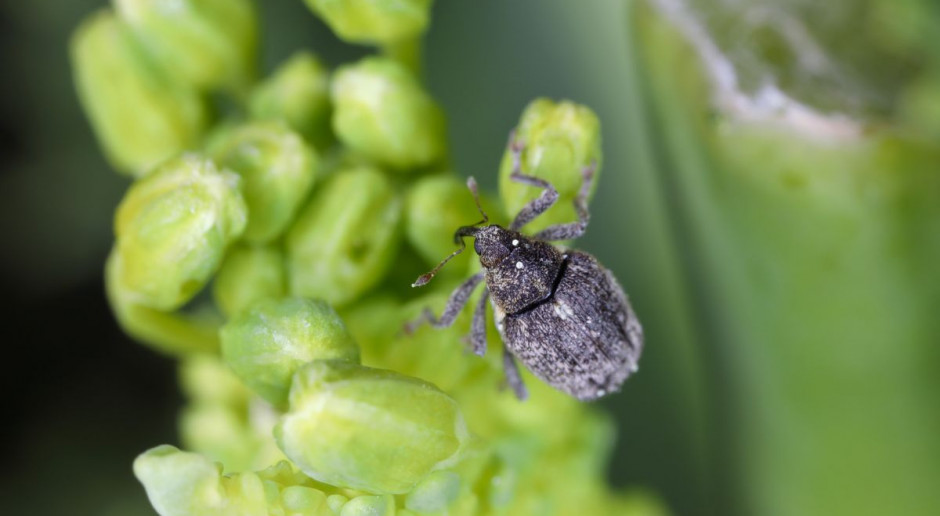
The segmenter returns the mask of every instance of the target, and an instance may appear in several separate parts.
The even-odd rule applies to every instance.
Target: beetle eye
[[[481,264],[485,267],[491,267],[495,266],[504,258],[509,254],[509,250],[497,242],[482,240],[477,240],[474,244],[474,248],[480,258]]]
[[[478,248],[478,254],[480,258],[481,264],[485,267],[492,267],[498,263],[498,258],[497,253],[495,253],[490,249],[483,249],[481,253]]]

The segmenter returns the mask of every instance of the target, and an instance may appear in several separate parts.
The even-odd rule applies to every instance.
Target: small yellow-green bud
[[[352,150],[395,169],[406,170],[435,163],[444,156],[446,142],[444,117],[440,108],[409,71],[395,61],[379,57],[368,57],[357,63],[339,68],[334,77],[331,92],[334,108],[332,123],[336,136]]]
[[[424,31],[428,23],[431,0],[305,0],[308,6],[327,23],[340,38],[349,42],[371,44],[379,44],[395,42],[403,39],[417,37]]]
[[[457,473],[446,471],[438,471],[430,474],[413,489],[407,496],[405,500],[405,505],[408,509],[420,513],[438,513],[444,511],[460,495],[461,480]]]
[[[245,471],[272,464],[285,458],[274,443],[271,432],[277,416],[271,406],[252,395],[250,391],[218,356],[203,353],[186,356],[179,370],[181,386],[189,401],[179,416],[179,433],[182,442],[187,449],[198,452],[223,465],[226,471]]]
[[[337,494],[332,494],[327,497],[327,503],[331,510],[335,515],[339,515],[341,511],[343,506],[348,502],[348,498],[345,496]]]
[[[374,300],[356,306],[349,314],[350,326],[354,328],[354,334],[363,336],[364,357],[375,358],[375,363],[402,373],[424,379],[456,396],[462,397],[468,384],[480,385],[483,391],[494,396],[500,395],[517,402],[509,391],[500,393],[497,388],[503,377],[497,353],[489,353],[484,358],[468,355],[468,347],[463,342],[470,330],[471,309],[462,311],[450,328],[438,329],[426,324],[421,325],[408,335],[400,331],[406,323],[413,321],[428,307],[436,314],[440,314],[445,306],[450,289],[444,284],[440,290],[432,291],[402,306],[395,313],[398,317],[397,321],[387,311],[388,303],[381,303]],[[480,293],[475,293],[467,304],[474,307]],[[476,404],[465,404],[461,398],[463,412]],[[490,395],[485,395],[480,399],[491,400]],[[489,421],[489,417],[483,413],[483,421]],[[467,418],[471,424],[476,424],[473,418]],[[377,332],[384,329],[384,337]],[[492,334],[490,342],[498,337]]]
[[[292,467],[289,461],[283,460],[258,472],[259,477],[264,481],[271,481],[284,486],[289,485],[298,485],[313,482],[308,477]]]
[[[271,482],[277,484],[279,492],[283,487],[290,486],[300,486],[311,487],[325,494],[325,499],[332,497],[335,492],[336,488],[316,481],[304,474],[292,465],[288,460],[284,459],[258,472],[258,476],[265,482]],[[346,498],[342,496],[344,504]]]
[[[319,487],[329,488],[294,470],[287,461],[282,461],[255,473],[244,473],[231,475],[232,480],[245,476],[259,478],[263,487],[266,505],[262,512],[243,512],[238,499],[233,499],[224,515],[243,516],[336,516],[340,511],[333,512],[327,502],[328,494]],[[223,483],[229,479],[224,478]]]
[[[161,445],[145,452],[136,458],[133,465],[134,474],[145,487],[148,497],[155,510],[162,516],[214,514],[205,510],[205,505],[213,500],[222,500],[223,490],[220,484],[221,467],[210,460],[197,454],[186,453],[168,445]]]
[[[252,243],[266,243],[279,236],[288,225],[313,184],[319,161],[315,152],[300,136],[292,131],[281,121],[248,123],[223,132],[210,144],[209,153],[219,165],[238,173],[242,178],[242,189],[249,212],[248,222],[243,238]]]
[[[339,516],[394,516],[396,515],[394,498],[390,495],[379,495],[373,496],[366,495],[356,497],[350,500],[343,506]]]
[[[227,246],[242,234],[246,220],[246,206],[238,189],[239,177],[233,173],[217,169],[211,161],[196,155],[186,155],[166,162],[131,186],[118,208],[115,219],[116,251],[120,258],[116,278],[128,301],[161,310],[174,310],[190,300],[208,281],[220,264]]]
[[[221,511],[221,515],[246,515],[263,515],[267,514],[268,505],[263,484],[258,475],[252,472],[245,472],[220,478],[225,491],[225,497],[226,503]]]
[[[287,514],[309,515],[313,516],[315,515],[332,516],[329,508],[326,502],[326,494],[316,489],[305,486],[287,486],[281,492],[281,505]]]
[[[151,449],[138,456],[133,465],[134,474],[144,486],[151,504],[161,516],[220,516],[234,514],[267,514],[263,485],[257,475],[248,473],[222,478],[220,465],[198,454],[183,452],[169,445],[163,445]]]
[[[286,290],[286,274],[283,254],[278,246],[236,246],[228,252],[213,282],[213,296],[218,306],[225,315],[230,317],[260,300],[284,297]]]
[[[294,130],[320,149],[324,149],[331,139],[330,126],[329,72],[316,56],[306,51],[302,51],[295,54],[252,91],[249,101],[249,112],[253,118],[283,120]]]
[[[443,468],[459,459],[460,453],[469,440],[469,435],[456,401],[429,383],[390,371],[369,368],[345,361],[313,361],[296,371],[290,393],[290,408],[275,428],[275,437],[283,452],[306,474],[325,483],[381,494],[396,494],[408,492],[433,470]]]
[[[155,65],[131,34],[129,29],[109,10],[102,10],[88,18],[76,31],[71,44],[71,55],[79,98],[105,154],[114,167],[124,173],[140,175],[162,160],[197,145],[208,121],[205,102],[195,90],[176,83]]]
[[[388,357],[397,353],[401,348],[395,345],[395,340],[388,338],[400,332],[407,322],[401,313],[401,300],[395,297],[377,294],[369,296],[365,299],[348,307],[341,312],[343,318],[360,348],[362,363],[368,365],[378,365],[414,376],[420,376],[397,368]]]
[[[534,232],[549,225],[577,221],[577,216],[572,204],[583,182],[582,170],[593,163],[597,165],[591,192],[596,186],[601,163],[600,124],[596,115],[587,107],[567,101],[556,103],[548,99],[540,98],[530,103],[524,111],[516,130],[516,139],[524,145],[522,156],[522,170],[524,174],[535,176],[549,181],[559,192],[559,199],[553,207],[526,227],[526,232]],[[528,202],[541,194],[541,190],[511,180],[512,166],[511,152],[507,149],[500,167],[499,189],[504,209],[512,217]]]
[[[227,86],[237,91],[245,87],[254,74],[257,42],[256,14],[250,0],[136,0],[113,0],[119,15],[133,30],[137,38],[163,69],[173,74],[175,80],[199,88]]]
[[[342,321],[333,309],[324,301],[293,298],[262,300],[245,311],[239,313],[222,328],[220,335],[223,358],[244,383],[262,397],[277,407],[285,407],[293,373],[303,364],[316,359],[340,359],[359,363],[359,350]]]
[[[340,170],[316,191],[309,202],[301,211],[286,236],[290,293],[297,296],[324,299],[337,307],[354,300],[367,290],[378,283],[391,265],[401,239],[400,225],[402,208],[402,201],[387,178],[375,169],[364,167],[352,169]]]
[[[254,463],[254,455],[260,444],[246,423],[243,407],[239,407],[213,403],[198,402],[186,406],[181,412],[179,420],[179,431],[182,442],[187,449],[197,451],[214,461],[221,463],[226,471],[240,471],[251,469]]]
[[[122,329],[135,339],[152,346],[160,351],[182,355],[199,352],[217,352],[219,347],[218,332],[222,322],[216,312],[203,309],[188,310],[184,312],[167,312],[138,304],[131,300],[139,297],[136,293],[129,291],[122,286],[123,261],[121,256],[114,247],[108,258],[105,269],[105,283],[107,296],[116,318]]]
[[[205,353],[198,353],[187,356],[181,361],[178,374],[181,388],[186,397],[193,401],[231,405],[246,403],[251,393],[232,372],[216,355]]]
[[[481,220],[481,215],[476,207],[471,193],[464,182],[449,173],[421,178],[411,186],[405,201],[405,225],[408,242],[428,264],[435,265],[454,251],[456,247],[453,240],[454,231],[459,227],[473,224]],[[456,277],[465,277],[468,268],[475,258],[474,253],[465,252],[453,259],[441,272]],[[491,205],[484,208],[490,216],[494,215]]]

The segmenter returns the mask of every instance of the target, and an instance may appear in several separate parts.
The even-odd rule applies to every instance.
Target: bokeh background
[[[594,254],[621,279],[645,325],[647,344],[640,373],[604,405],[618,420],[620,438],[609,468],[613,485],[650,488],[677,514],[937,514],[940,498],[940,390],[940,278],[940,69],[937,7],[928,1],[798,2],[697,1],[688,3],[740,72],[737,91],[757,104],[714,94],[700,40],[689,45],[676,1],[646,2],[538,0],[436,2],[425,48],[425,82],[447,112],[455,168],[493,192],[507,133],[528,101],[539,96],[570,99],[591,106],[602,122],[604,169],[590,229],[578,246]],[[129,183],[106,164],[75,98],[68,58],[68,37],[84,16],[107,3],[101,0],[44,1],[0,5],[3,79],[0,83],[0,235],[5,363],[0,514],[136,515],[153,514],[129,467],[136,454],[157,443],[175,442],[176,412],[181,402],[172,361],[132,342],[116,327],[104,298],[102,269],[111,242],[113,211]],[[342,44],[299,0],[259,1],[263,21],[262,68],[267,72],[298,48],[311,48],[333,66],[366,54],[369,49]],[[768,87],[830,120],[848,125],[820,126],[816,118],[794,120]]]

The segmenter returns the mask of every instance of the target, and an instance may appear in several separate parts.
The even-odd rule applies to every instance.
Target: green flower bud
[[[280,122],[257,122],[234,128],[219,135],[210,145],[209,152],[221,166],[239,173],[243,178],[242,189],[250,213],[243,239],[253,243],[266,243],[279,236],[288,225],[313,184],[319,159],[313,149],[306,144],[303,139]]]
[[[323,492],[313,488],[304,486],[287,486],[280,493],[280,504],[286,514],[294,514],[306,516],[334,516],[326,501],[327,496]]]
[[[447,395],[429,383],[390,371],[369,368],[345,361],[313,361],[296,371],[290,393],[290,408],[275,429],[275,437],[283,452],[306,474],[320,481],[374,493],[396,494],[408,492],[430,472],[454,463],[470,439],[457,403]]]
[[[359,496],[352,499],[343,505],[340,516],[394,516],[396,515],[394,498],[390,495],[379,495],[377,496]]]
[[[388,43],[418,36],[424,31],[428,23],[431,0],[306,0],[307,5],[330,26],[333,31],[343,40],[354,43],[377,44]]]
[[[182,410],[179,420],[179,433],[182,442],[187,449],[198,452],[223,465],[226,471],[246,471],[273,464],[285,458],[273,441],[272,430],[278,416],[270,405],[253,396],[251,392],[218,356],[206,354],[195,354],[185,358],[180,369],[180,384],[190,402]]]
[[[427,380],[455,396],[462,396],[463,387],[469,383],[476,383],[485,394],[482,399],[491,400],[491,397],[499,395],[498,387],[503,377],[498,353],[489,353],[482,358],[468,353],[464,339],[469,334],[472,310],[465,310],[460,313],[454,323],[447,329],[437,329],[425,323],[409,334],[399,331],[387,333],[384,339],[385,351],[381,364],[385,367]],[[441,314],[451,290],[442,284],[437,291],[421,297],[405,305],[399,312],[398,328],[420,316],[423,310],[430,307],[433,313]],[[467,305],[475,306],[480,294],[476,292],[471,298]],[[502,393],[507,400],[517,402],[511,393],[507,391]],[[497,335],[490,335],[489,343],[499,342]]]
[[[181,389],[187,398],[199,402],[230,405],[245,404],[251,393],[222,361],[217,356],[203,353],[190,355],[181,362],[179,369],[179,378]]]
[[[264,469],[258,472],[259,477],[266,482],[273,482],[283,486],[292,485],[298,485],[313,482],[310,478],[293,468],[288,460],[283,460]]]
[[[253,90],[249,100],[249,111],[252,117],[259,119],[272,119],[283,120],[294,130],[321,149],[325,148],[331,140],[330,126],[329,71],[314,54],[304,51],[295,54]]]
[[[458,227],[472,224],[480,220],[481,216],[465,183],[450,174],[427,177],[420,179],[411,186],[405,201],[406,236],[411,245],[429,265],[435,265],[455,250],[453,235]],[[472,264],[476,261],[474,253],[465,252],[451,260],[446,268],[442,269],[440,276],[448,275],[457,278],[464,278]],[[484,198],[485,211],[490,215],[497,215],[490,204]]]
[[[119,15],[133,30],[134,34],[162,68],[172,72],[177,81],[200,88],[227,86],[237,91],[245,87],[254,73],[257,42],[256,16],[252,2],[248,0],[173,0],[172,5],[163,0],[113,0]]]
[[[267,514],[267,506],[263,484],[255,473],[245,473],[222,478],[219,465],[198,454],[183,452],[169,445],[161,445],[138,456],[133,467],[135,475],[145,488],[150,502],[161,516],[217,516]]]
[[[220,480],[220,467],[208,459],[197,454],[183,452],[169,445],[161,445],[145,452],[136,458],[133,466],[134,474],[144,486],[151,504],[161,516],[184,516],[210,514],[216,514],[209,509],[213,500],[222,500],[223,493]]]
[[[121,278],[124,270],[122,256],[113,248],[106,265],[105,278],[107,296],[116,318],[123,330],[137,340],[152,346],[160,351],[175,354],[217,352],[219,346],[218,333],[221,322],[217,313],[203,309],[189,310],[185,313],[160,311],[134,302],[139,296],[123,287]]]
[[[149,57],[138,45],[126,26],[108,10],[103,10],[88,18],[77,30],[71,43],[71,56],[80,100],[106,156],[115,168],[128,174],[140,175],[162,160],[196,145],[201,137],[207,122],[206,106],[196,91],[176,84],[154,66]]]
[[[392,60],[371,56],[353,65],[343,66],[337,70],[331,89],[334,110],[332,123],[335,134],[349,148],[381,163],[399,169],[408,169],[432,164],[441,159],[445,152],[445,119],[439,107],[406,68]]]
[[[294,468],[289,461],[283,460],[257,473],[262,480],[268,493],[269,514],[281,514],[295,516],[336,516],[347,501],[346,497],[335,493],[336,488],[315,481]]]
[[[181,412],[179,422],[179,431],[181,439],[186,448],[196,451],[223,465],[226,471],[242,471],[251,469],[254,464],[255,454],[260,443],[258,437],[253,434],[246,423],[243,407],[239,407],[213,403],[199,402],[186,406]]]
[[[162,445],[141,454],[134,462],[134,473],[143,484],[154,507],[161,516],[265,516],[269,515],[292,516],[337,516],[346,502],[346,497],[339,495],[327,495],[331,487],[320,484],[293,469],[287,461],[282,461],[261,471],[236,473],[222,476],[219,465],[196,453],[183,452],[169,445]],[[364,507],[380,507],[368,500],[355,504]],[[335,508],[331,501],[339,503]],[[395,514],[379,512],[373,514]]]
[[[276,491],[276,495],[273,499],[279,499],[284,489],[293,486],[300,486],[313,488],[324,494],[324,502],[327,497],[327,493],[318,487],[329,487],[314,481],[292,466],[290,462],[286,460],[282,460],[258,472],[256,472],[266,486],[266,490],[271,489],[267,486],[273,486]]]
[[[405,500],[405,505],[408,509],[420,513],[435,513],[444,511],[449,505],[455,501],[460,493],[461,483],[459,475],[453,472],[443,471],[438,471],[430,474],[409,493]]]
[[[524,146],[522,157],[522,173],[547,180],[559,191],[559,198],[554,206],[526,227],[526,232],[535,232],[553,224],[577,221],[577,216],[572,203],[583,183],[582,170],[593,163],[597,163],[592,190],[597,186],[601,162],[600,125],[598,118],[589,108],[566,101],[557,103],[541,97],[526,106],[516,130],[516,137]],[[499,191],[505,211],[512,216],[519,212],[527,203],[541,194],[541,190],[511,180],[512,166],[511,152],[507,149],[500,167]]]
[[[331,510],[335,515],[339,515],[341,511],[343,506],[348,502],[348,498],[345,496],[337,494],[332,494],[327,497],[327,503]]]
[[[213,296],[218,306],[226,316],[231,317],[256,302],[265,299],[271,299],[283,297],[286,291],[286,274],[283,254],[278,247],[268,246],[257,247],[253,246],[237,246],[228,252],[213,282]]]
[[[278,300],[265,300],[238,314],[221,329],[222,354],[225,361],[242,381],[262,397],[277,407],[285,407],[292,376],[299,367],[314,359],[340,359],[359,363],[358,348],[338,315],[327,303],[317,300],[286,298]]]
[[[115,251],[119,259],[115,263],[118,286],[130,302],[162,310],[174,310],[190,300],[208,281],[220,264],[227,246],[243,232],[246,220],[246,207],[238,189],[239,179],[237,175],[217,169],[212,162],[195,155],[186,155],[167,162],[131,186],[118,208],[115,220],[116,245]]]
[[[350,302],[379,282],[391,265],[401,239],[400,226],[402,203],[386,177],[374,169],[365,167],[339,171],[317,190],[287,233],[286,238],[290,290],[293,295],[323,299],[337,306]]]
[[[414,376],[419,376],[393,366],[387,357],[399,350],[395,346],[395,341],[389,337],[400,332],[406,322],[401,313],[401,303],[400,299],[387,295],[372,295],[341,311],[343,319],[360,348],[362,363],[368,365],[377,365]]]

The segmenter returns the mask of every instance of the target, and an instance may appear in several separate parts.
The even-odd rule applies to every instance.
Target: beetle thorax
[[[474,249],[480,257],[484,269],[487,286],[494,303],[508,314],[515,314],[550,297],[563,265],[564,257],[555,247],[545,242],[527,237],[519,233],[494,225],[480,228],[475,236]]]

